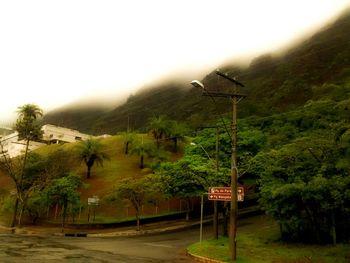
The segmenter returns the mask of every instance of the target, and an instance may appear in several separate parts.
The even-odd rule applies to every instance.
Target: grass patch
[[[67,162],[68,170],[74,174],[80,176],[85,186],[79,189],[81,202],[83,206],[81,213],[81,221],[87,221],[88,210],[87,205],[88,198],[97,195],[100,199],[100,205],[96,211],[96,221],[100,221],[104,223],[114,222],[121,218],[125,218],[134,214],[133,207],[128,208],[125,202],[117,202],[109,203],[105,198],[122,179],[129,178],[141,178],[148,173],[152,172],[151,168],[139,169],[140,157],[132,154],[125,155],[123,139],[119,134],[111,137],[101,139],[103,146],[103,151],[111,157],[103,162],[103,166],[93,165],[90,179],[86,179],[87,168],[83,160],[77,159],[75,147],[80,142],[48,145],[35,150],[35,152],[45,157],[58,150],[64,151]],[[0,170],[0,206],[4,208],[10,208],[15,201],[4,203],[9,200],[10,193],[15,191],[15,186],[12,179],[4,172]],[[174,211],[178,210],[177,204],[166,201],[159,205],[156,212],[155,207],[149,206],[145,206],[144,213],[150,216],[167,211]],[[183,144],[179,142],[179,152],[175,153],[168,151],[169,160],[174,160],[182,156]],[[153,136],[147,134],[138,134],[137,136],[147,142],[154,142]],[[5,212],[0,210],[4,214],[5,222],[10,222],[12,215],[12,209],[7,209]],[[152,158],[145,158],[145,164],[147,168],[152,162]],[[51,207],[49,218],[54,219],[55,208]],[[40,220],[46,221],[46,211]],[[57,212],[61,213],[61,206]],[[56,218],[60,218],[59,214]]]
[[[252,221],[246,226],[239,227],[239,232],[237,236],[237,261],[230,261],[229,256],[228,238],[221,237],[217,240],[206,240],[201,243],[195,243],[188,248],[188,251],[193,254],[218,260],[226,262],[257,263],[269,262],[278,263],[300,263],[313,262],[332,263],[336,262],[343,263],[350,262],[350,244],[339,244],[335,246],[308,245],[295,243],[291,244],[284,243],[278,240],[279,234],[277,225],[265,217],[266,222],[262,225],[260,217],[256,217],[257,222]]]

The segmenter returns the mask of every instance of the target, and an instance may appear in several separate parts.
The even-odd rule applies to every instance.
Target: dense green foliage
[[[118,184],[109,195],[107,198],[109,201],[116,202],[120,203],[121,201],[125,201],[131,204],[135,210],[135,214],[137,223],[137,230],[140,230],[140,216],[142,205],[149,203],[156,203],[163,199],[160,190],[164,187],[160,177],[154,174],[150,174],[140,178],[128,178],[121,181]]]
[[[342,84],[325,84],[318,86],[313,86],[313,97],[303,105],[292,110],[265,117],[256,116],[240,119],[238,133],[238,146],[239,182],[246,186],[250,186],[255,189],[254,185],[257,181],[260,191],[260,202],[266,212],[273,216],[279,222],[283,239],[308,242],[331,243],[348,240],[350,231],[347,223],[350,218],[350,150],[350,127],[349,116],[350,83],[346,82]],[[187,166],[200,168],[203,164],[197,162],[192,158],[198,153],[204,160],[213,159],[215,155],[215,143],[216,137],[214,128],[207,128],[197,133],[194,139],[195,146],[188,147],[183,160],[169,165],[163,165],[172,181],[179,183],[181,188],[172,182],[172,195],[176,195],[175,190],[180,188],[187,194],[192,193],[198,196],[198,192],[208,185],[207,179],[214,178],[208,173],[202,176],[196,175],[196,188],[185,189],[191,186],[191,174]],[[230,129],[227,124],[219,123],[220,127],[219,132],[219,171],[223,172],[218,178],[227,179],[220,182],[224,185],[229,185],[230,154]],[[221,185],[213,180],[214,185]],[[182,162],[188,165],[181,166]],[[206,167],[205,171],[211,171]]]
[[[48,202],[49,205],[57,204],[62,206],[63,210],[62,223],[63,228],[65,223],[67,215],[68,206],[71,205],[71,211],[73,207],[79,207],[80,203],[80,196],[77,190],[82,185],[80,176],[70,175],[66,176],[52,180],[51,184],[45,189],[47,194]]]
[[[314,100],[310,100],[304,105],[292,111],[263,118],[256,117],[243,120],[247,125],[260,128],[267,138],[265,148],[253,157],[249,163],[249,173],[260,179],[261,202],[265,210],[280,222],[282,238],[288,239],[324,243],[348,240],[350,231],[347,223],[350,218],[350,190],[350,131],[349,114],[350,82],[342,85],[322,85],[314,88]]]
[[[44,155],[36,153],[31,153],[28,155],[27,164],[24,173],[22,186],[22,190],[24,195],[22,208],[23,212],[28,214],[34,224],[47,210],[47,208],[53,205],[63,205],[62,201],[65,199],[53,197],[47,192],[52,190],[52,187],[62,180],[67,180],[72,184],[69,187],[77,188],[76,186],[80,186],[80,178],[69,175],[70,174],[71,160],[67,157],[67,153],[60,148],[56,150]]]

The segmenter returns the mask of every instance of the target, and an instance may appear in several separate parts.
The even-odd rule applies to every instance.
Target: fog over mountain
[[[315,33],[285,49],[260,55],[249,62],[242,60],[243,63],[235,63],[228,61],[218,66],[220,70],[236,77],[246,85],[244,91],[249,95],[242,103],[240,110],[240,116],[259,115],[267,115],[287,110],[302,104],[309,100],[312,96],[312,87],[327,83],[345,83],[349,77],[350,45],[348,38],[348,32],[350,32],[350,9],[347,9],[338,19],[330,22]],[[218,78],[215,65],[212,70],[201,76],[173,75],[150,84],[128,96],[124,103],[115,104],[113,109],[104,107],[108,104],[88,104],[83,107],[67,107],[59,113],[51,112],[45,116],[44,122],[62,125],[93,133],[115,133],[126,129],[128,124],[132,129],[144,129],[147,119],[155,115],[165,114],[174,119],[192,126],[200,125],[204,123],[218,118],[218,112],[225,114],[229,108],[229,101],[219,100],[216,106],[209,100],[201,97],[201,91],[194,89],[189,83],[196,78],[202,81],[208,89],[222,89],[227,88],[227,84]]]
[[[6,92],[6,98],[0,105],[0,123],[15,119],[17,107],[27,103],[35,103],[47,112],[82,99],[101,95],[118,100],[127,97],[143,87],[159,84],[158,80],[164,80],[172,77],[177,80],[199,78],[216,68],[228,62],[247,61],[261,54],[282,48],[301,37],[309,34],[332,19],[349,5],[349,0],[288,0],[284,1],[274,0],[259,1],[249,0],[236,2],[231,0],[209,1],[163,1],[159,0],[145,1],[108,1],[100,2],[79,0],[54,2],[40,0],[26,1],[4,1],[0,5],[0,31],[3,41],[0,42],[0,88]]]

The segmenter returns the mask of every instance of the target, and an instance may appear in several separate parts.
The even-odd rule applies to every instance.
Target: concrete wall
[[[1,139],[2,151],[6,153],[11,158],[18,156],[24,153],[25,151],[26,145],[26,141],[24,140],[18,140],[18,132],[14,132],[14,133],[4,137]],[[30,151],[34,150],[47,144],[43,143],[31,141],[30,141],[29,148]]]
[[[79,132],[79,131],[67,128],[57,126],[48,124],[43,126],[42,125],[43,137],[43,142],[38,142],[30,141],[29,150],[34,150],[47,144],[52,143],[58,143],[62,142],[69,143],[87,139],[92,136],[85,134]],[[0,149],[8,154],[10,158],[18,156],[24,153],[26,145],[26,141],[24,140],[19,141],[18,132],[15,132],[11,134],[1,138],[2,149]]]
[[[74,142],[87,139],[91,136],[90,135],[84,134],[79,132],[79,131],[67,128],[57,126],[48,124],[42,126],[43,136],[43,140],[49,142],[53,143],[64,142]]]

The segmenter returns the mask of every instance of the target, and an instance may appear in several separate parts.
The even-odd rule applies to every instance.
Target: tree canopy
[[[76,146],[77,159],[83,160],[87,167],[87,178],[91,178],[91,169],[95,163],[102,166],[104,160],[108,160],[109,158],[108,154],[104,151],[104,149],[103,145],[99,139],[89,138],[89,139],[79,142]]]
[[[42,135],[41,128],[37,121],[39,117],[43,116],[43,112],[41,108],[38,106],[34,104],[25,104],[25,105],[18,107],[18,117],[15,126],[15,130],[18,131],[20,140],[21,139],[32,140],[36,140],[40,139]]]
[[[117,185],[109,196],[108,199],[111,201],[116,201],[116,200],[129,202],[134,207],[137,224],[137,230],[140,230],[140,217],[141,209],[142,205],[152,202],[156,202],[162,199],[163,195],[160,189],[163,189],[163,184],[159,176],[153,174],[149,174],[142,178],[128,178],[121,181]]]

